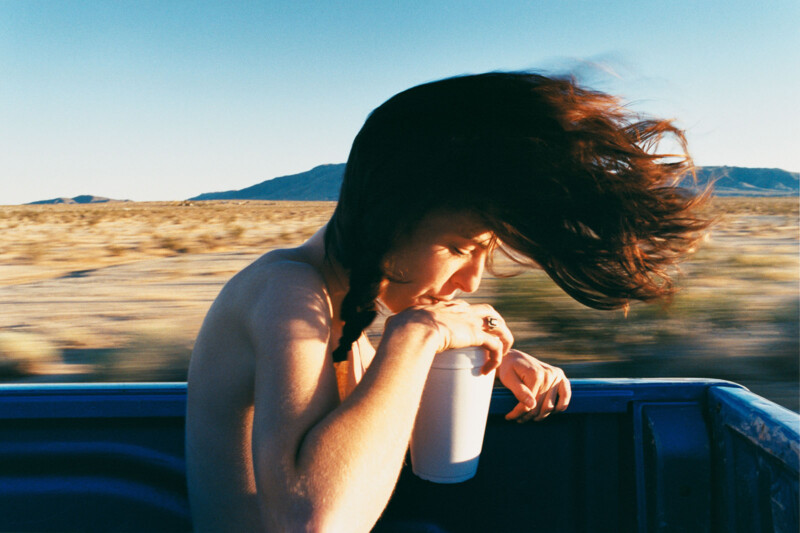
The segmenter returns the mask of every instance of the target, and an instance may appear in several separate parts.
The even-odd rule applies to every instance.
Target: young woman
[[[491,73],[454,78],[419,86],[395,96],[373,112],[353,143],[337,208],[328,224],[300,247],[269,252],[229,281],[211,308],[196,342],[190,369],[187,426],[187,466],[194,525],[197,530],[264,531],[367,531],[375,524],[390,497],[403,463],[427,372],[436,353],[449,348],[483,345],[490,352],[483,371],[497,368],[500,380],[520,402],[506,417],[516,421],[539,420],[568,406],[571,388],[562,371],[512,348],[513,338],[501,316],[489,305],[472,305],[458,299],[459,293],[475,291],[493,252],[501,248],[543,270],[574,299],[598,309],[624,308],[630,300],[652,300],[672,293],[668,268],[690,249],[706,224],[691,213],[703,198],[677,186],[690,169],[689,157],[654,154],[662,135],[670,135],[683,144],[683,135],[668,121],[638,119],[609,95],[584,89],[568,79],[554,79],[526,73]],[[382,305],[391,312],[381,339],[374,349],[363,333]]]

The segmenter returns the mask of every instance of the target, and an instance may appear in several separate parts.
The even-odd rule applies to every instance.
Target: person
[[[519,402],[505,417],[516,421],[540,420],[567,408],[572,393],[563,371],[513,348],[513,335],[499,313],[489,305],[468,303],[457,297],[476,290],[495,253],[504,252],[517,261],[542,269],[572,298],[597,309],[625,308],[630,300],[651,301],[673,293],[672,266],[692,249],[706,223],[694,213],[706,197],[680,185],[692,169],[682,132],[669,121],[637,117],[612,96],[585,88],[569,77],[548,77],[528,72],[499,72],[455,77],[417,86],[392,97],[370,115],[352,144],[338,203],[328,224],[299,247],[271,251],[230,279],[210,309],[195,344],[189,371],[186,441],[187,474],[194,527],[200,531],[369,531],[387,504],[401,471],[427,373],[435,354],[449,348],[484,346],[489,353],[482,372],[493,370]],[[391,313],[375,348],[364,332],[382,308]],[[656,151],[665,136],[681,142],[683,155],[660,154]]]

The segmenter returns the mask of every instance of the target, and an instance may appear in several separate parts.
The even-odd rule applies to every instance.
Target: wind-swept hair
[[[370,115],[354,141],[346,167],[340,198],[325,235],[326,252],[349,271],[349,290],[342,303],[343,334],[333,360],[344,360],[351,345],[376,316],[376,298],[385,273],[385,259],[400,236],[409,234],[426,213],[439,209],[465,211],[477,216],[508,250],[542,268],[566,293],[583,304],[600,310],[627,307],[629,300],[651,301],[674,293],[670,267],[690,251],[708,223],[693,212],[710,194],[681,186],[681,181],[694,174],[684,135],[671,121],[642,117],[627,109],[616,97],[580,86],[572,77],[556,78],[521,72],[460,76],[417,86],[392,97]],[[663,138],[671,137],[681,149],[680,155],[656,153]]]

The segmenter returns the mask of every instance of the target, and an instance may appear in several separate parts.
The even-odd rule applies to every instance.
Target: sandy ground
[[[182,379],[191,346],[207,309],[227,279],[271,248],[302,242],[324,224],[332,213],[334,203],[272,202],[124,203],[88,205],[22,206],[0,207],[0,379],[41,381],[98,379],[119,380]]]
[[[225,281],[269,249],[300,243],[325,223],[334,209],[334,203],[306,202],[177,202],[0,207],[0,381],[92,381],[184,380],[190,350],[205,313]],[[790,199],[767,202],[729,201],[722,210],[727,213],[703,252],[685,267],[689,278],[696,280],[689,294],[700,301],[717,301],[712,319],[728,316],[728,308],[748,307],[735,316],[739,320],[774,309],[784,310],[776,320],[757,319],[742,332],[741,321],[724,328],[709,326],[703,335],[688,336],[694,358],[678,357],[673,353],[644,357],[635,355],[650,346],[657,355],[657,346],[615,339],[617,353],[596,355],[536,329],[535,316],[513,319],[518,344],[537,350],[576,376],[676,376],[703,370],[706,376],[722,363],[729,370],[710,377],[735,377],[757,391],[797,411],[797,331],[786,330],[785,323],[798,301],[798,243],[797,202]],[[495,301],[508,280],[489,279],[472,299]],[[752,358],[765,350],[780,354],[780,358]],[[591,321],[594,315],[578,315],[580,320]],[[672,318],[669,327],[684,328]],[[765,375],[757,368],[772,365]]]

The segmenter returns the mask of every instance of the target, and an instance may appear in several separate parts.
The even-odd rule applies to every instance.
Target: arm
[[[402,465],[426,377],[434,354],[444,348],[478,344],[491,349],[497,364],[511,341],[482,331],[484,309],[464,304],[429,306],[403,312],[388,321],[382,342],[362,382],[343,403],[339,403],[329,344],[331,323],[324,297],[307,287],[320,285],[314,274],[300,267],[277,287],[268,288],[249,323],[256,357],[256,383],[253,440],[253,461],[263,519],[270,529],[283,530],[368,531],[380,515],[392,493]]]

